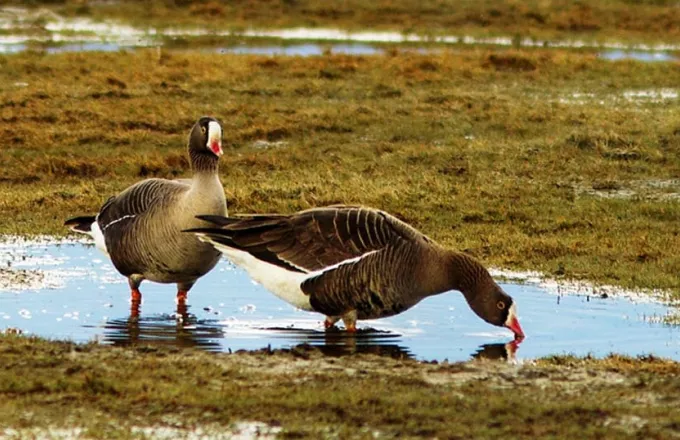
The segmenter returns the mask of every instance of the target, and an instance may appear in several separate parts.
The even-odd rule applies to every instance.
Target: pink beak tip
[[[506,326],[515,334],[515,341],[521,342],[525,337],[525,335],[520,326],[519,321],[515,318],[511,319],[513,320]]]
[[[219,156],[222,154],[222,150],[221,145],[219,142],[213,142],[210,147],[212,151],[215,155]]]

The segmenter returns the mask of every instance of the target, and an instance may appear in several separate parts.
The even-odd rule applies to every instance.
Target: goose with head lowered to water
[[[134,308],[141,301],[140,284],[144,279],[161,283],[177,283],[177,304],[184,304],[188,292],[198,278],[210,271],[220,259],[220,253],[211,246],[188,234],[181,233],[183,229],[206,226],[211,224],[196,218],[198,214],[226,215],[226,202],[223,188],[218,175],[218,159],[222,154],[222,129],[217,120],[209,117],[201,117],[190,131],[188,148],[193,175],[191,179],[172,180],[153,178],[134,184],[106,201],[96,216],[75,217],[64,222],[71,230],[92,236],[97,247],[109,256],[117,270],[128,279]]]
[[[354,206],[332,206],[311,209],[288,215],[251,215],[232,217],[201,215],[200,219],[214,223],[213,227],[194,228],[187,231],[195,233],[201,240],[212,244],[235,264],[244,268],[253,279],[284,300],[301,309],[326,314],[325,327],[331,327],[341,318],[349,332],[356,331],[356,320],[387,317],[403,312],[427,297],[451,290],[461,291],[472,310],[487,323],[510,328],[518,341],[524,338],[513,299],[494,281],[483,265],[471,256],[444,248],[411,226],[380,210]]]

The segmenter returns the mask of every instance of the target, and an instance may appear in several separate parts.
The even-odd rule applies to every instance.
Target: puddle
[[[5,280],[0,286],[0,329],[18,329],[24,333],[50,338],[118,345],[148,343],[200,348],[211,351],[235,351],[240,349],[289,348],[301,344],[315,345],[329,355],[364,352],[429,360],[465,360],[474,357],[512,357],[511,331],[485,324],[471,312],[460,293],[452,293],[429,298],[405,313],[388,319],[360,322],[361,331],[354,336],[341,332],[323,332],[322,315],[297,310],[252,282],[244,272],[224,260],[191,290],[187,310],[176,310],[173,286],[144,283],[141,312],[138,317],[131,315],[127,284],[103,255],[92,246],[76,242],[56,244],[45,241],[39,242],[0,243],[0,267],[6,268],[0,275]],[[518,302],[522,326],[528,336],[514,355],[520,359],[567,353],[603,356],[611,352],[633,355],[652,353],[659,356],[680,360],[680,328],[663,323],[669,308],[643,297],[638,301],[627,298],[556,294],[554,286],[501,283]],[[21,283],[24,271],[42,273],[42,282]]]
[[[671,101],[678,100],[680,95],[679,89],[665,88],[653,89],[626,90],[616,93],[573,92],[566,95],[557,97],[557,102],[569,105],[586,105],[615,106],[623,104],[629,109],[632,105],[636,108],[643,108],[646,106],[660,104],[665,105]]]
[[[56,46],[49,46],[44,49],[47,53],[55,54],[53,53],[78,52],[89,52],[93,51],[104,52],[116,52],[127,49],[131,49],[132,48],[123,46],[113,43],[75,43],[73,44],[67,44]]]
[[[197,427],[182,427],[182,423],[178,420],[177,427],[164,425],[150,426],[131,426],[129,433],[136,438],[148,438],[160,440],[191,439],[238,440],[272,440],[279,438],[279,434],[282,430],[281,426],[276,426],[261,422],[254,421],[243,421],[232,423],[228,426],[221,425],[216,423],[204,423]],[[64,439],[74,439],[91,438],[86,436],[88,432],[85,428],[75,427],[64,428],[52,426],[46,427],[32,427],[0,428],[0,440],[28,438],[35,439],[49,439],[53,440]]]
[[[680,58],[668,52],[650,51],[608,50],[600,53],[599,56],[600,58],[613,61],[626,60],[628,59],[633,60],[647,62],[667,62],[680,60]]]
[[[243,45],[231,47],[220,47],[213,50],[220,53],[243,54],[251,54],[275,56],[319,56],[329,53],[351,55],[371,55],[385,53],[385,48],[378,47],[364,44],[338,44],[324,45],[309,43],[282,46],[284,45],[255,46]]]
[[[677,90],[671,89],[649,89],[647,90],[630,90],[623,92],[623,98],[630,101],[635,101],[660,102],[678,99],[679,94]]]
[[[611,60],[632,59],[649,62],[658,61],[678,61],[678,57],[670,52],[680,50],[680,44],[670,43],[644,44],[626,44],[618,42],[601,42],[582,40],[543,40],[508,36],[488,37],[475,37],[467,35],[425,35],[387,31],[351,31],[329,28],[313,28],[222,30],[214,30],[195,28],[140,28],[116,22],[97,22],[87,18],[65,18],[45,8],[29,9],[14,7],[0,8],[0,53],[15,53],[33,48],[51,53],[87,51],[113,51],[153,46],[163,46],[168,41],[172,47],[173,41],[187,43],[187,39],[201,37],[222,38],[226,40],[240,40],[241,44],[214,49],[224,53],[294,56],[314,56],[329,52],[353,55],[366,55],[385,52],[392,45],[401,45],[408,50],[415,50],[423,52],[438,51],[447,46],[484,46],[540,48],[594,49],[600,51],[599,56],[603,59]],[[191,45],[192,50],[206,50],[199,45]]]
[[[634,199],[645,200],[668,201],[680,200],[680,179],[656,179],[652,180],[616,181],[606,181],[596,182],[589,185],[578,185],[574,186],[574,191],[577,196],[584,195],[607,199]]]

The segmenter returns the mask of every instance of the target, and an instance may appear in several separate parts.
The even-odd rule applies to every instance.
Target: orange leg
[[[324,327],[325,329],[329,329],[334,327],[336,322],[340,319],[339,317],[335,317],[327,316],[324,321]]]
[[[139,290],[134,287],[131,291],[131,295],[130,318],[138,318],[140,314],[140,308],[141,300],[142,296]]]
[[[176,298],[178,304],[185,304],[187,299],[188,293],[186,290],[178,290]]]
[[[178,319],[181,318],[181,319],[186,321],[187,319],[187,314],[188,310],[187,306],[185,302],[178,302],[177,305],[177,309],[176,314]]]
[[[141,292],[137,289],[135,288],[131,290],[131,300],[134,304],[134,302],[140,303],[142,298]]]
[[[142,294],[139,290],[139,286],[143,279],[139,276],[133,275],[128,277],[128,281],[131,293],[131,303],[130,314],[132,318],[138,318],[140,313],[140,306],[142,298]]]
[[[140,312],[140,302],[132,300],[130,308],[130,317],[133,318],[139,318]]]
[[[352,311],[345,313],[342,317],[347,333],[356,333],[357,331],[356,325],[357,317],[357,310],[352,310]]]

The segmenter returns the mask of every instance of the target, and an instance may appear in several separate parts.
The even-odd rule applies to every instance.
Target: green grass
[[[360,203],[384,209],[406,220],[448,246],[474,254],[488,264],[505,268],[538,270],[555,276],[639,288],[679,289],[680,206],[677,186],[656,187],[654,183],[676,178],[680,172],[680,112],[675,99],[626,98],[627,91],[676,89],[680,72],[674,63],[606,62],[586,54],[558,51],[496,51],[483,49],[428,55],[396,52],[382,56],[328,56],[296,58],[184,53],[152,50],[129,53],[44,55],[39,53],[0,56],[0,135],[5,139],[0,166],[0,209],[7,220],[0,225],[0,234],[67,234],[61,223],[69,216],[94,212],[111,195],[140,179],[153,176],[176,177],[189,175],[185,147],[188,131],[199,115],[215,115],[224,125],[225,154],[220,164],[230,212],[285,212],[335,203]],[[633,191],[625,197],[601,197],[617,189]]]
[[[376,431],[383,438],[407,437],[476,438],[507,436],[514,438],[665,438],[677,432],[679,375],[678,364],[652,358],[634,359],[613,356],[601,360],[556,357],[521,366],[484,361],[452,364],[432,364],[367,355],[329,358],[312,348],[303,346],[287,351],[214,355],[195,351],[141,346],[127,349],[53,342],[14,336],[0,336],[0,426],[15,428],[79,427],[92,437],[131,438],[131,427],[169,427],[189,431],[198,427],[222,428],[239,421],[258,421],[283,428],[282,438],[371,438]]]

